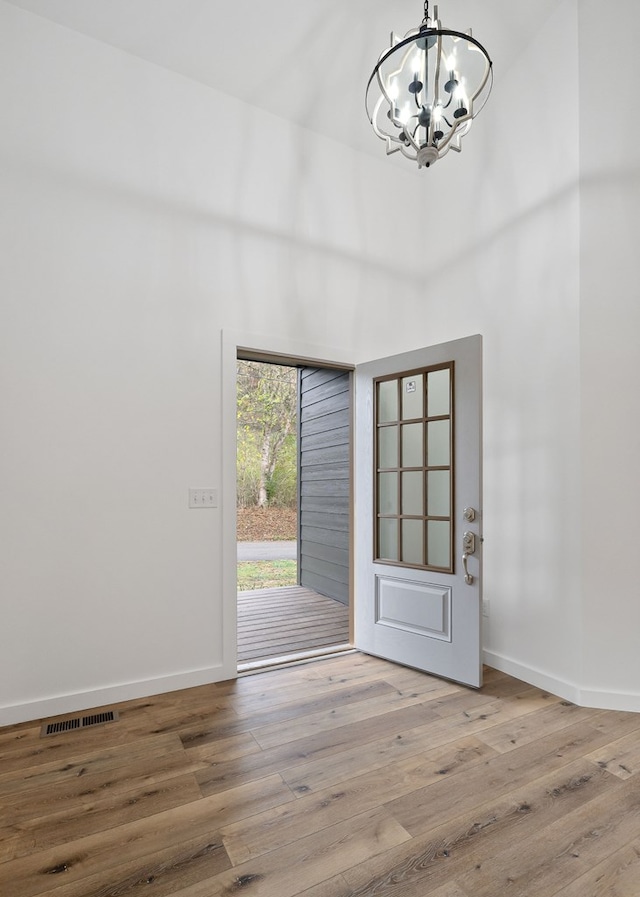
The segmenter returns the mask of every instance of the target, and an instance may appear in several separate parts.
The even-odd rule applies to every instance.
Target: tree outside
[[[297,531],[297,372],[295,368],[258,362],[237,360],[237,488],[238,540],[245,541],[295,540]],[[296,561],[277,560],[273,561],[246,561],[238,564],[238,591],[294,585],[298,582]]]
[[[295,368],[259,362],[238,360],[237,375],[237,498],[239,508],[261,508],[272,507],[295,508],[297,500],[297,372]]]

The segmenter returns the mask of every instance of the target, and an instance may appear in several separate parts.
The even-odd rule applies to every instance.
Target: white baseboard
[[[640,694],[621,692],[608,692],[603,690],[582,688],[580,691],[580,699],[577,703],[585,707],[590,707],[608,710],[616,710],[640,713]]]
[[[605,710],[619,710],[633,712],[640,712],[640,694],[628,692],[611,692],[599,689],[590,689],[548,674],[540,670],[525,665],[497,653],[485,650],[483,654],[484,663],[493,668],[509,674],[521,680],[565,699],[579,706]]]
[[[524,665],[519,662],[496,653],[485,650],[482,655],[485,664],[510,675],[527,683],[577,704],[578,702],[579,690],[575,684],[569,682],[547,674],[537,669]]]
[[[25,703],[0,707],[0,726],[4,726],[97,708],[116,703],[217,682],[230,678],[221,664],[220,665],[204,669],[192,671],[72,694],[61,695]]]
[[[106,705],[217,682],[233,677],[220,665],[214,667],[73,694],[61,695],[30,702],[0,707],[0,727],[101,707]],[[485,650],[483,654],[484,663],[491,667],[581,706],[607,710],[616,710],[640,712],[640,693],[607,692],[603,690],[583,688],[499,654]]]

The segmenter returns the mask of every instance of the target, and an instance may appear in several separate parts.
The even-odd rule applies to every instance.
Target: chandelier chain
[[[424,5],[424,16],[422,24],[427,25],[429,21],[429,4],[428,0],[425,0]]]

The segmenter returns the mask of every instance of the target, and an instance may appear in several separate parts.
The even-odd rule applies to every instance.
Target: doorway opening
[[[348,371],[283,363],[237,354],[237,463],[236,467],[238,588],[237,597],[238,669],[242,671],[350,648],[349,585],[350,581],[351,385]]]

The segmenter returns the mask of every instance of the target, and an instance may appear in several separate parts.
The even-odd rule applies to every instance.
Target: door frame
[[[238,352],[246,353],[255,360],[294,366],[301,364],[350,371],[356,369],[350,351],[279,336],[224,328],[221,332],[221,411],[222,423],[220,434],[221,472],[222,600],[222,679],[233,679],[237,677],[237,540],[236,507],[236,428],[237,416],[236,367]],[[354,575],[353,554],[353,502],[350,504],[350,635],[353,639],[353,579]],[[351,469],[353,477],[353,441],[351,455]]]

